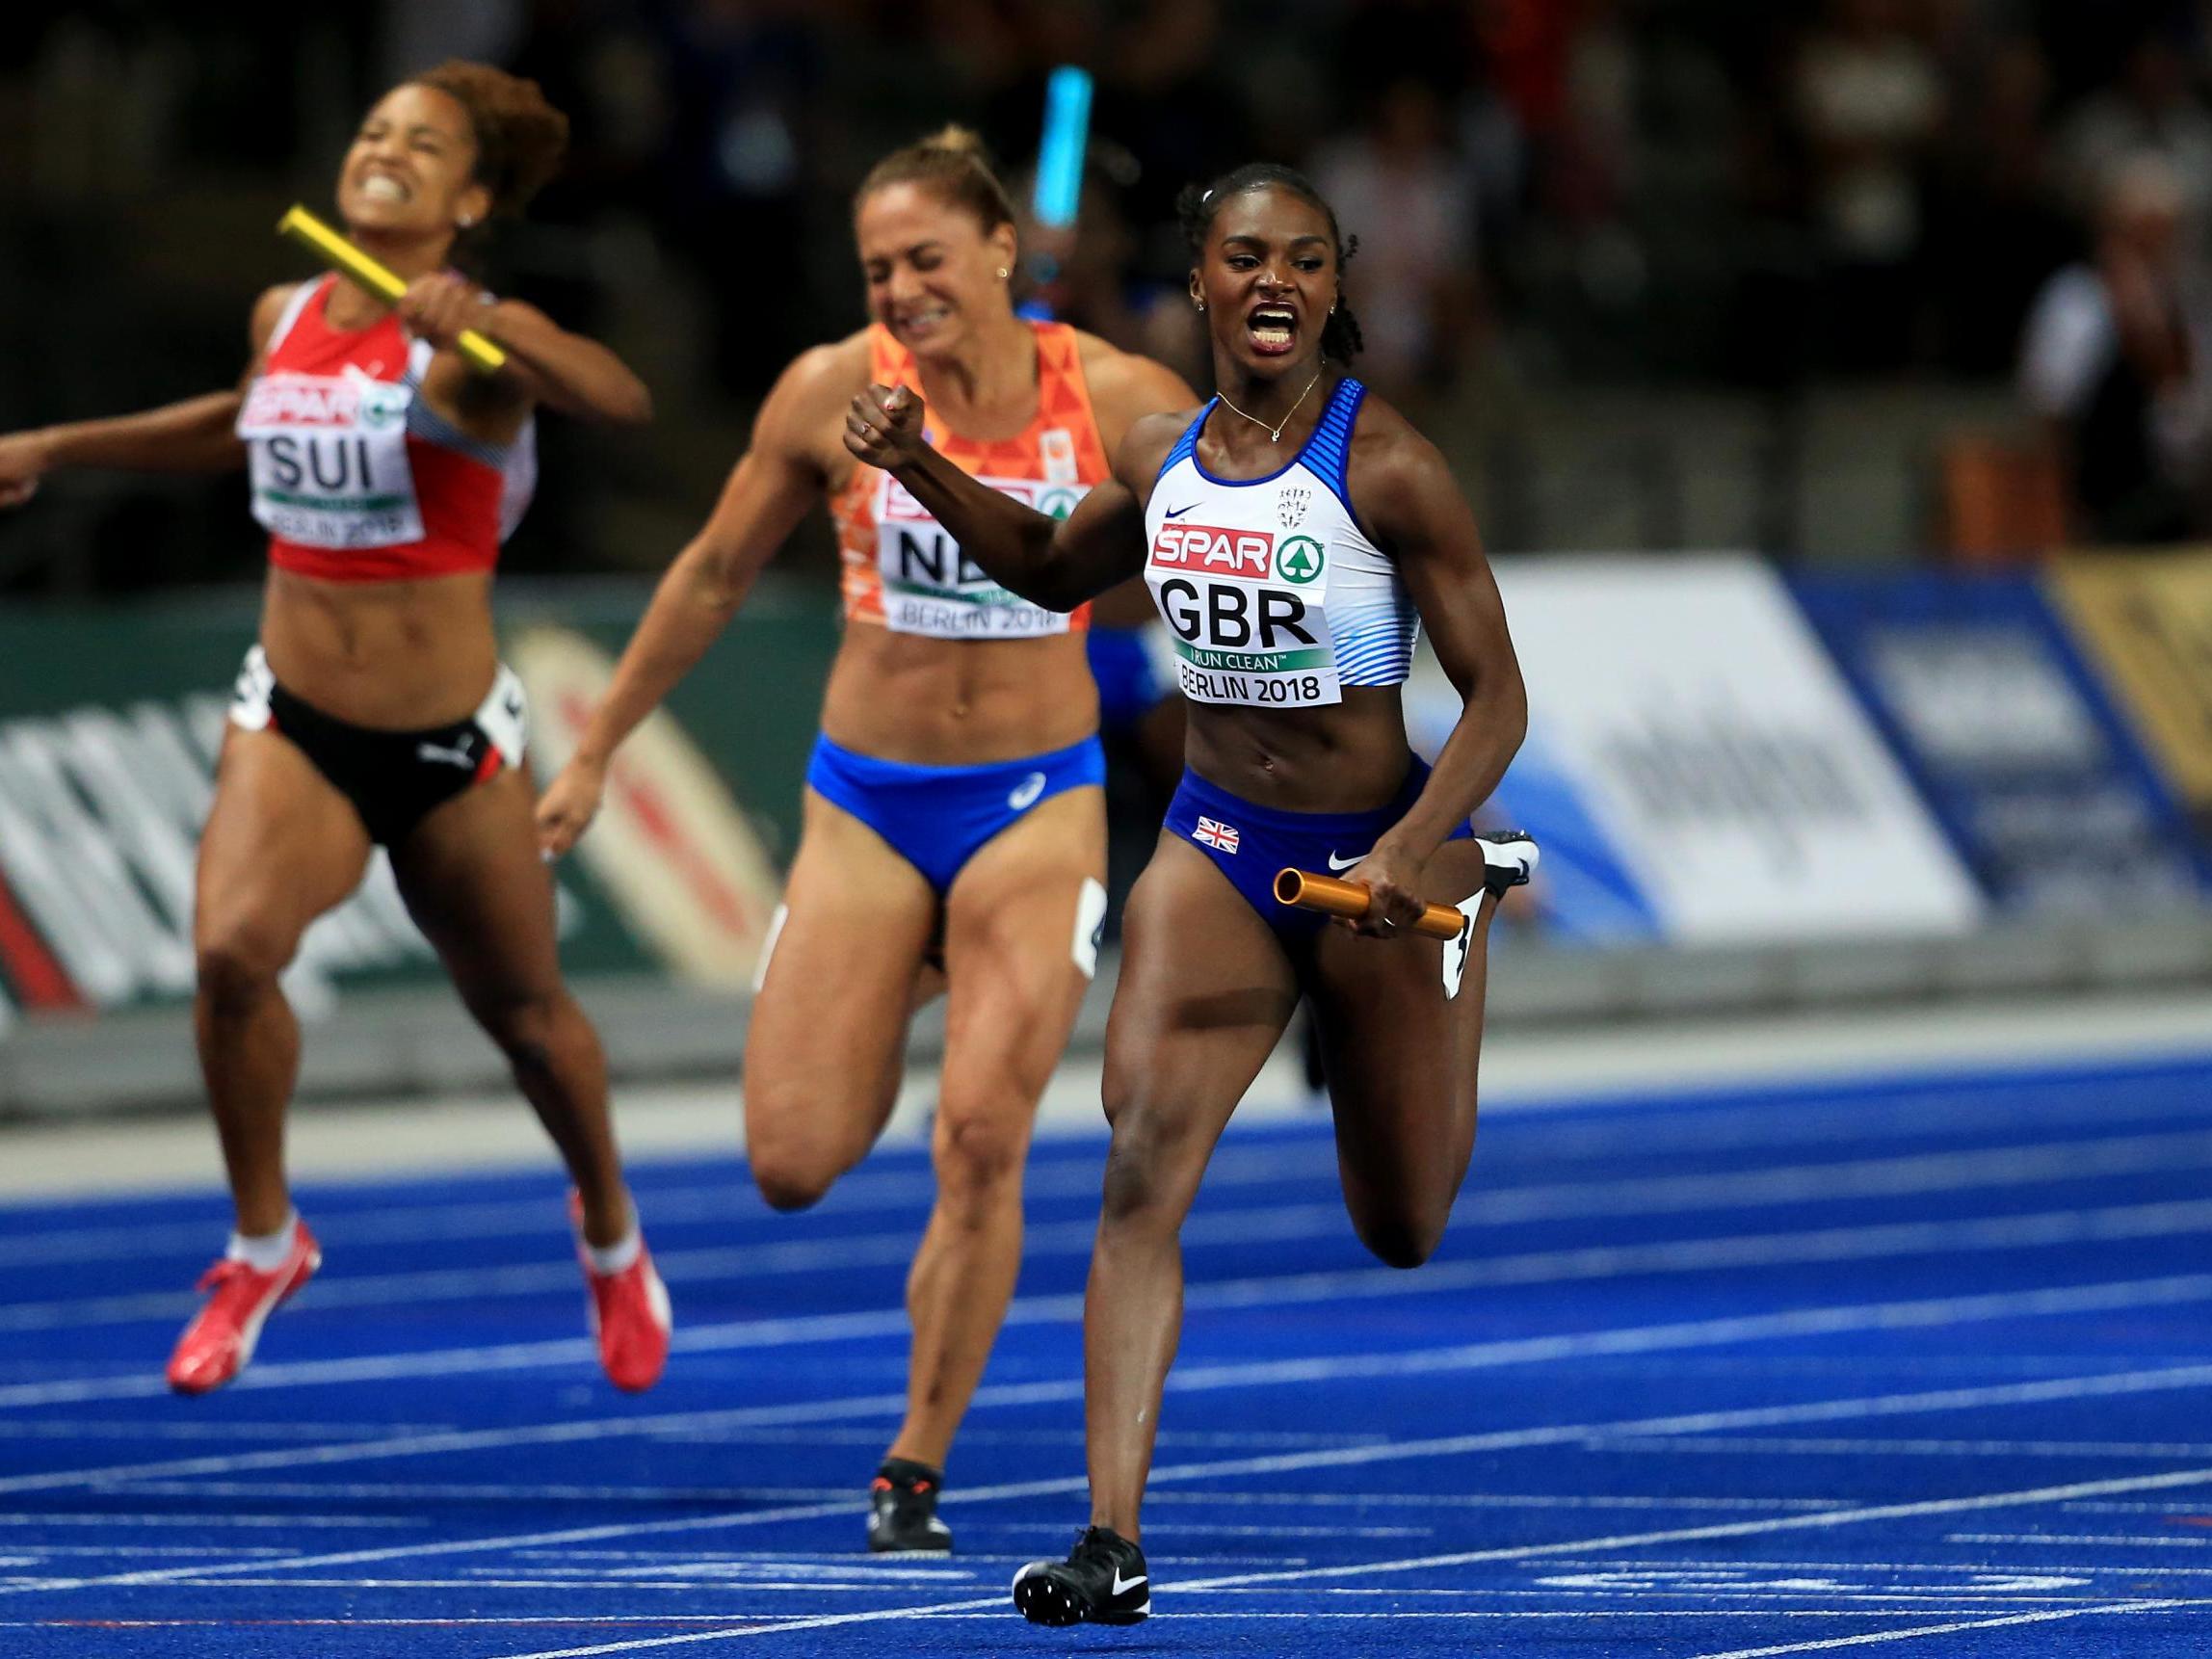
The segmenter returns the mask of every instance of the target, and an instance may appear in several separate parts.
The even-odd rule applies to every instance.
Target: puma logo
[[[419,744],[417,750],[418,758],[427,761],[446,763],[471,769],[477,763],[467,741],[464,737],[457,746],[449,748],[425,741]]]

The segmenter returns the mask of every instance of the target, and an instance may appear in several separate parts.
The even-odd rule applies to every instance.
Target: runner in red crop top
[[[499,1045],[575,1178],[580,1243],[606,1370],[622,1387],[649,1386],[668,1352],[667,1301],[645,1254],[615,1146],[598,1039],[560,979],[550,883],[534,843],[520,686],[498,663],[488,595],[500,542],[529,497],[536,406],[603,422],[647,418],[647,391],[611,353],[514,301],[493,302],[448,267],[456,239],[496,210],[517,210],[559,165],[567,124],[530,83],[480,65],[451,63],[392,90],[368,113],[340,168],[337,202],[349,236],[409,281],[394,308],[333,276],[270,289],[253,308],[253,365],[240,387],[136,415],[0,437],[0,507],[27,500],[42,472],[76,466],[251,470],[255,516],[273,533],[259,640],[242,672],[199,853],[195,908],[197,1040],[236,1204],[236,1233],[170,1364],[171,1385],[194,1394],[228,1382],[250,1358],[264,1318],[315,1272],[320,1251],[293,1209],[283,1164],[283,1122],[299,1062],[300,1029],[277,983],[309,923],[351,894],[382,842],[409,909],[437,949],[470,1011]],[[493,337],[510,355],[500,374],[477,375],[453,347],[466,327]]]
[[[546,851],[565,852],[594,814],[615,748],[704,652],[735,612],[759,568],[816,502],[829,502],[843,552],[847,624],[828,687],[804,803],[803,833],[747,1031],[744,1099],[750,1170],[764,1198],[781,1209],[808,1205],[864,1156],[885,1123],[901,1079],[908,1014],[922,995],[948,984],[947,1034],[934,1131],[937,1201],[909,1276],[908,1408],[872,1490],[872,1548],[948,1549],[952,1538],[934,1513],[947,1452],[994,1339],[1021,1260],[1021,1175],[1038,1098],[1061,1055],[1089,977],[1103,911],[1104,827],[1095,695],[1080,634],[974,571],[948,537],[842,444],[847,406],[871,381],[897,380],[922,398],[932,439],[983,481],[1050,511],[1071,508],[1138,418],[1198,402],[1172,373],[1071,329],[1024,323],[1009,299],[1016,245],[1010,202],[965,135],[948,134],[893,153],[860,186],[853,222],[874,326],[801,355],[775,384],[712,517],[668,571],[576,752],[540,807]]]

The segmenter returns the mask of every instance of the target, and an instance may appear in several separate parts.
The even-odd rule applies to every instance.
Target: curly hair
[[[560,169],[568,145],[568,118],[545,99],[538,83],[480,63],[450,60],[411,79],[410,84],[431,88],[454,98],[467,112],[477,149],[473,177],[491,193],[494,212],[515,216]]]
[[[894,185],[911,183],[931,189],[951,204],[971,213],[987,235],[1002,225],[1017,222],[1012,198],[991,167],[988,152],[978,134],[955,123],[891,153],[870,170],[854,196],[855,209],[877,192]]]
[[[1322,327],[1321,346],[1324,356],[1347,363],[1363,349],[1363,336],[1344,291],[1344,274],[1358,249],[1358,237],[1343,235],[1333,209],[1306,175],[1289,167],[1272,163],[1250,163],[1232,170],[1205,185],[1187,184],[1176,199],[1176,217],[1193,259],[1201,256],[1216,216],[1229,198],[1257,190],[1276,189],[1295,196],[1319,211],[1328,222],[1338,272],[1338,301]]]

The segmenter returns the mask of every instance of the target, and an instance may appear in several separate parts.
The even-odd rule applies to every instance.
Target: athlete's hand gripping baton
[[[1278,903],[1354,921],[1366,917],[1373,902],[1370,888],[1365,884],[1286,867],[1276,878],[1274,891]],[[1468,919],[1458,908],[1429,903],[1411,930],[1423,935],[1447,941],[1459,938]]]
[[[386,303],[396,303],[406,293],[407,281],[303,207],[296,204],[282,217],[276,227],[278,234],[292,240]],[[508,360],[505,350],[475,329],[464,329],[458,338],[457,348],[467,361],[483,374],[496,373]]]

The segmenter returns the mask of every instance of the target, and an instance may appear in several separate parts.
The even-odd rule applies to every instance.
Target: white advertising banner
[[[1775,573],[1751,556],[1587,557],[1501,559],[1497,572],[1529,693],[1532,750],[1572,789],[1581,811],[1643,898],[1661,936],[1697,943],[1748,943],[1855,935],[1963,934],[1982,916],[1979,894]]]

